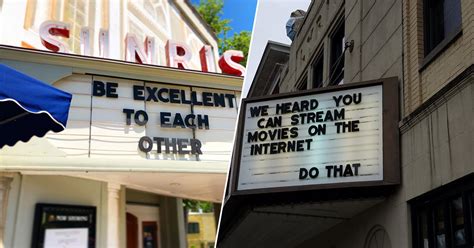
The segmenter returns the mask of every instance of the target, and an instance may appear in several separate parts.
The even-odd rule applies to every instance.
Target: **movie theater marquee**
[[[239,128],[240,138],[237,159],[234,163],[238,165],[234,191],[245,191],[269,189],[288,191],[295,186],[309,186],[315,188],[341,187],[355,184],[364,185],[398,183],[398,140],[397,123],[398,117],[396,80],[389,80],[340,86],[300,93],[283,94],[274,96],[244,100],[242,110],[246,112],[241,118],[243,124]]]

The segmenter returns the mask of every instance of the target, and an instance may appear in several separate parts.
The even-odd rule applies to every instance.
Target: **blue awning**
[[[59,132],[65,129],[72,95],[66,92],[62,91],[40,81],[4,65],[0,64],[0,149],[5,145],[12,146],[20,140],[26,142],[33,136],[43,137],[49,131]]]

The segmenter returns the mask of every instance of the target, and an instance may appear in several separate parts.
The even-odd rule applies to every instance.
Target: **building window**
[[[313,88],[318,88],[323,87],[323,56],[323,52],[321,52],[316,61],[313,65],[312,87]]]
[[[188,223],[188,234],[196,234],[200,232],[199,227],[199,223],[195,222],[192,222]]]
[[[413,233],[413,248],[456,248],[473,247],[474,243],[473,240],[474,196],[474,184],[471,177],[471,183],[463,185],[459,184],[455,186],[444,186],[434,192],[430,192],[428,196],[423,196],[411,202]]]
[[[423,10],[424,8],[424,40],[425,44],[424,49],[425,56],[429,54],[436,47],[445,40],[451,40],[458,32],[461,28],[461,5],[460,0],[424,0]]]
[[[90,1],[80,0],[68,0],[65,2],[64,13],[64,22],[71,24],[71,29],[70,38],[67,40],[70,50],[74,53],[80,54],[80,45],[81,27],[88,27],[89,7]]]
[[[307,88],[308,78],[307,80],[307,75],[306,73],[303,77],[303,78],[299,84],[298,84],[296,88],[297,88],[297,92],[298,91],[306,90]]]
[[[345,36],[344,32],[345,28],[344,21],[342,21],[336,29],[331,38],[330,49],[330,85],[338,85],[343,84],[344,74],[344,52]]]
[[[278,94],[279,94],[279,90],[280,88],[278,82],[273,89],[272,93],[271,94],[271,95]]]

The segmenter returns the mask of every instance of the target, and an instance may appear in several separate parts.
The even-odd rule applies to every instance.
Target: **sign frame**
[[[93,248],[97,246],[96,242],[97,224],[97,208],[93,206],[71,205],[61,204],[37,203],[35,208],[31,248],[43,248],[44,246],[46,235],[46,229],[59,229],[88,228],[88,247]],[[79,213],[82,215],[88,215],[91,219],[85,223],[79,223],[79,221],[64,221],[63,223],[56,221],[46,221],[46,223],[42,223],[42,215],[48,213],[61,213],[61,209],[63,212],[70,211]],[[50,224],[50,222],[58,222],[56,223]],[[65,214],[65,216],[71,216],[66,214]],[[72,225],[68,224],[72,222]]]
[[[230,195],[248,195],[270,193],[277,193],[316,190],[333,189],[356,187],[364,187],[394,185],[400,184],[400,146],[399,123],[399,82],[397,77],[386,78],[342,85],[331,86],[295,92],[285,93],[274,95],[270,95],[247,98],[243,98],[241,103],[240,108],[232,158],[229,173],[229,177]],[[320,184],[293,186],[288,186],[268,188],[254,189],[238,190],[238,186],[240,170],[240,161],[242,153],[242,143],[244,136],[244,125],[246,114],[247,104],[263,101],[274,100],[311,95],[322,93],[328,93],[374,86],[382,85],[382,109],[383,117],[382,124],[383,128],[382,132],[383,146],[383,179],[375,181],[349,182],[341,183]]]

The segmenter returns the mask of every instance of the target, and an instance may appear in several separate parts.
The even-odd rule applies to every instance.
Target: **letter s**
[[[68,45],[54,38],[54,36],[64,37],[65,38],[69,38],[70,28],[69,24],[63,22],[55,21],[44,21],[40,26],[39,32],[41,41],[44,46],[48,49],[52,51],[57,52],[68,53],[69,51]]]
[[[221,69],[223,73],[239,76],[243,76],[245,72],[245,67],[244,67],[238,63],[243,60],[244,56],[242,51],[232,50],[228,50],[223,53],[219,60],[219,66]]]

